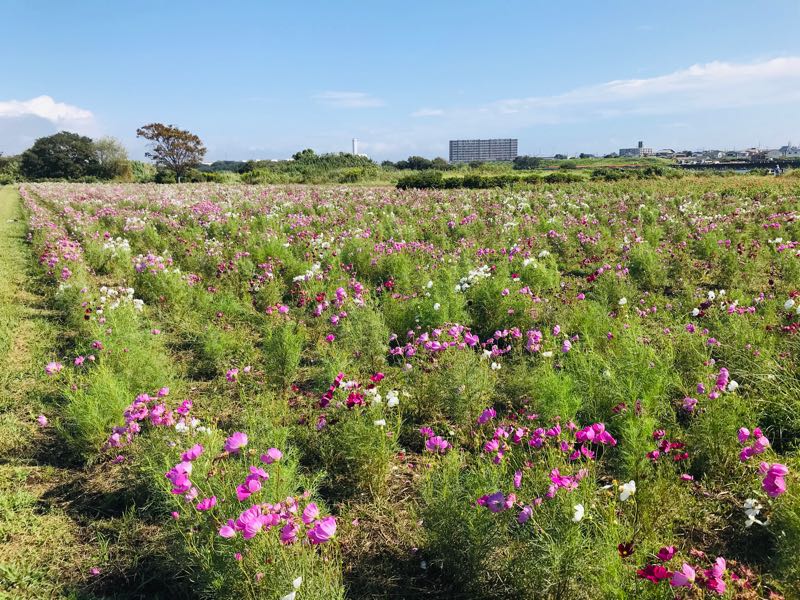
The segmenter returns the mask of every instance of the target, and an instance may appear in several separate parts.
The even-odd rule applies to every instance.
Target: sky
[[[0,72],[0,151],[13,154],[28,148],[36,138],[66,129],[94,137],[109,135],[120,139],[133,159],[144,159],[145,143],[135,137],[136,128],[153,121],[173,124],[198,134],[209,149],[205,160],[278,159],[308,147],[320,152],[350,151],[352,137],[359,138],[359,150],[378,160],[395,160],[412,155],[447,157],[449,139],[518,137],[520,154],[542,155],[611,152],[643,140],[646,147],[682,149],[778,147],[790,141],[800,143],[800,1],[674,0],[670,3],[575,0],[571,2],[407,0],[403,2],[307,0],[303,2],[146,0],[128,1],[0,0],[2,68]]]

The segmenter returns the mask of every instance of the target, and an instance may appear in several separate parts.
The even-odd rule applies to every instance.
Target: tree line
[[[136,136],[149,142],[145,155],[151,162],[130,160],[124,145],[110,136],[95,140],[75,133],[64,131],[37,139],[33,146],[18,156],[0,156],[0,184],[21,180],[56,180],[87,181],[106,180],[168,183],[187,181],[243,181],[251,183],[316,183],[327,182],[352,183],[374,179],[391,171],[442,172],[466,168],[479,169],[484,163],[476,162],[465,165],[454,165],[439,157],[429,159],[419,156],[409,156],[406,160],[376,162],[365,156],[346,153],[331,153],[319,154],[308,148],[295,153],[290,160],[270,161],[219,161],[209,164],[202,163],[207,150],[199,136],[174,125],[151,123],[137,129]],[[541,167],[541,158],[521,155],[513,161],[513,170],[532,170]]]

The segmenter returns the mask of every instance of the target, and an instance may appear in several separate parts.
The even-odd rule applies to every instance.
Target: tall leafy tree
[[[37,139],[32,147],[22,154],[20,162],[20,171],[27,179],[43,179],[47,178],[60,179],[78,179],[83,177],[97,175],[99,165],[95,152],[94,144],[90,138],[69,132],[61,132],[53,135]]]
[[[206,149],[198,136],[186,130],[182,130],[173,125],[166,125],[159,123],[152,123],[137,129],[137,137],[141,137],[151,142],[151,150],[145,153],[146,157],[150,158],[160,167],[174,172],[178,182],[193,167],[200,163],[206,153]]]
[[[94,142],[96,156],[99,164],[98,171],[99,176],[108,179],[129,175],[130,169],[127,152],[124,146],[116,139],[112,137],[103,137]]]

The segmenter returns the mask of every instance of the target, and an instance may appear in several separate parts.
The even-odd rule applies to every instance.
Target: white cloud
[[[314,99],[324,104],[334,108],[344,108],[348,109],[363,108],[370,108],[384,106],[383,100],[362,92],[332,91],[326,91],[314,96]]]
[[[94,116],[90,111],[68,104],[54,101],[50,96],[43,95],[24,101],[11,100],[5,101],[0,101],[0,118],[38,117],[56,124],[72,123],[91,120]]]
[[[657,115],[689,113],[700,111],[784,104],[800,100],[800,57],[789,56],[749,63],[732,63],[717,61],[695,65],[663,75],[649,78],[616,80],[574,89],[557,95],[504,99],[486,105],[468,108],[458,108],[442,111],[441,116],[461,120],[469,118],[496,123],[501,122],[522,126],[616,118],[632,115]]]
[[[426,108],[422,108],[410,114],[413,117],[431,117],[442,116],[446,113],[442,109]]]

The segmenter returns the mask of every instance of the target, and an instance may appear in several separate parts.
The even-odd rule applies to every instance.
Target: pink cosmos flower
[[[281,543],[285,545],[289,545],[297,541],[297,536],[300,528],[294,521],[290,521],[280,530],[280,539]]]
[[[233,369],[229,369],[226,373],[226,377],[227,381],[231,382],[236,381],[239,372],[238,368],[231,368]]]
[[[773,498],[777,497],[786,492],[786,484],[785,477],[789,471],[787,466],[779,463],[770,464],[765,462],[761,462],[759,469],[765,476],[762,483],[762,487],[769,496]]]
[[[486,408],[481,414],[477,420],[478,424],[484,424],[489,421],[496,417],[496,412],[494,408]]]
[[[37,418],[37,422],[41,428],[47,427],[48,423],[49,423],[47,417],[44,415],[39,415]]]
[[[320,512],[318,506],[312,502],[307,505],[304,510],[302,514],[302,520],[306,525],[310,524],[318,518]]]
[[[720,369],[720,370],[716,380],[716,388],[722,392],[727,386],[729,381],[729,371],[724,367]]]
[[[270,448],[267,452],[260,457],[261,461],[268,465],[278,461],[282,458],[283,454],[279,449],[275,448]]]
[[[234,521],[231,519],[229,519],[226,525],[222,526],[219,531],[219,535],[224,538],[231,538],[236,535],[236,531],[234,528]]]
[[[181,461],[193,461],[197,459],[204,452],[204,448],[201,444],[197,444],[181,454]]]
[[[530,505],[526,505],[519,514],[517,518],[518,523],[523,524],[527,522],[531,518],[533,513],[533,509]]]
[[[726,589],[726,585],[723,579],[724,574],[726,570],[726,560],[722,557],[718,557],[715,562],[712,568],[704,571],[705,581],[706,588],[720,595],[724,594]]]
[[[478,505],[484,506],[494,513],[502,512],[512,507],[516,500],[515,494],[510,494],[506,498],[502,491],[499,491],[492,494],[488,494],[483,496],[477,500]]]
[[[738,438],[740,443],[743,444],[748,440],[751,434],[749,430],[750,429],[744,428],[746,427],[741,427],[738,431]]]
[[[518,490],[521,486],[522,478],[523,474],[521,470],[516,470],[514,476],[513,480],[514,486]]]
[[[248,438],[246,434],[241,432],[236,432],[226,439],[224,446],[224,451],[231,453],[237,453],[242,448],[246,446],[248,442]]]
[[[317,545],[327,542],[334,537],[337,527],[335,517],[329,516],[317,522],[312,529],[311,529],[306,533],[312,544]]]
[[[434,432],[432,428],[428,427],[421,427],[419,430],[420,434],[427,438],[433,436]]]
[[[657,554],[660,561],[666,562],[670,560],[675,556],[676,550],[674,546],[665,546],[660,549]]]
[[[52,376],[58,373],[63,369],[63,365],[61,363],[53,361],[48,363],[45,367],[45,372],[48,376]]]
[[[668,579],[674,574],[661,565],[649,564],[643,568],[636,571],[639,578],[646,579],[656,584],[663,580]]]
[[[692,587],[695,580],[696,574],[695,570],[687,563],[683,563],[682,567],[680,571],[675,571],[669,584],[674,587]]]
[[[432,436],[427,439],[425,445],[426,451],[434,453],[444,454],[450,446],[449,442],[440,436]]]
[[[196,504],[196,509],[199,511],[206,511],[212,508],[217,505],[217,500],[216,496],[211,496],[213,497],[205,498]]]

